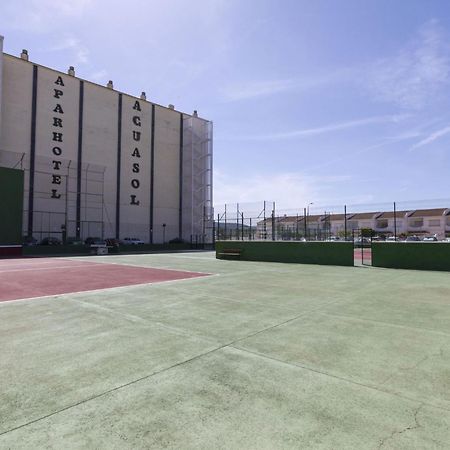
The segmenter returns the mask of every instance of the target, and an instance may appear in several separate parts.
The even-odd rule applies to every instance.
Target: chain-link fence
[[[363,204],[332,206],[318,206],[311,202],[298,209],[277,209],[275,201],[264,201],[252,203],[238,203],[215,206],[215,240],[290,240],[295,241],[354,240],[356,230],[371,230],[371,237],[376,240],[400,240],[414,237],[418,240],[429,239],[442,240],[450,238],[450,199],[439,199]]]

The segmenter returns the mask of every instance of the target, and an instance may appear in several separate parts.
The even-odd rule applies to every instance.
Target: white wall
[[[38,67],[36,126],[36,148],[34,190],[34,230],[43,235],[61,232],[61,226],[65,224],[67,208],[68,228],[68,236],[75,236],[76,188],[76,176],[78,141],[79,81],[73,77],[59,73],[43,67]]]
[[[67,237],[76,235],[76,215],[80,79],[37,65],[36,146],[33,229],[35,237],[40,238],[61,232],[61,226],[67,221]],[[81,237],[93,236],[116,237],[116,226],[119,104],[120,92],[84,80],[81,181]],[[122,93],[120,204],[120,237],[136,237],[149,242],[150,231],[151,141],[152,103]],[[2,113],[0,125],[0,165],[13,168],[22,158],[22,166],[25,171],[25,187],[24,206],[28,210],[28,196],[31,138],[33,69],[36,64],[0,52],[0,62],[2,69],[0,88]],[[180,112],[155,105],[154,170],[154,216],[153,239],[155,243],[163,241],[163,224],[165,224],[165,241],[179,236],[180,176]],[[195,168],[189,175],[193,180],[201,170]],[[184,203],[184,215],[192,215]],[[189,236],[191,228],[183,233],[183,237]],[[26,213],[24,219],[24,233],[27,227]],[[140,110],[134,108],[137,101]],[[137,141],[135,133],[140,133]],[[137,147],[139,156],[134,153]]]
[[[165,232],[165,241],[178,237],[179,203],[179,189],[180,137],[180,113],[160,106],[156,106],[155,111],[155,153],[154,184],[154,199],[155,203],[154,212],[154,242],[162,242],[163,238],[163,224],[166,223]]]
[[[81,219],[85,223],[84,238],[88,235],[93,237],[101,235],[101,231],[96,224],[104,219],[104,237],[109,238],[115,236],[117,177],[117,151],[118,129],[118,102],[119,96],[117,92],[91,83],[85,82],[84,94],[83,137],[83,148],[82,152],[83,166],[81,196]],[[100,204],[101,200],[99,196],[103,191],[103,211]],[[99,181],[102,176],[104,181],[103,188]],[[104,170],[104,175],[100,174]]]
[[[147,242],[150,238],[150,181],[151,169],[150,165],[151,159],[151,103],[125,95],[123,95],[122,112],[121,184],[120,209],[120,237],[136,237]]]

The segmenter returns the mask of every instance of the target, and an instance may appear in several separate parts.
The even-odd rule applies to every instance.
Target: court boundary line
[[[13,302],[21,302],[31,300],[48,299],[48,298],[80,294],[89,293],[93,293],[101,291],[106,291],[116,289],[123,289],[133,287],[139,287],[157,284],[165,284],[178,282],[190,280],[207,279],[211,276],[216,276],[219,274],[211,274],[205,273],[205,276],[190,277],[170,280],[157,281],[153,282],[141,283],[126,285],[112,287],[93,289],[81,291],[68,292],[64,293],[47,295],[34,297],[30,297],[14,299],[4,300],[0,300],[0,307],[5,304]]]

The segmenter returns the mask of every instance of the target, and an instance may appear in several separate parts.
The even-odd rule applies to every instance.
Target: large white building
[[[137,237],[147,242],[159,243],[176,238],[187,240],[193,235],[200,239],[210,239],[212,223],[212,122],[199,118],[195,110],[192,115],[179,112],[171,105],[164,107],[148,101],[145,94],[136,97],[115,90],[112,83],[102,86],[76,77],[73,67],[64,73],[30,62],[27,50],[18,57],[3,53],[3,39],[0,35],[0,166],[24,170],[25,176],[24,199],[23,235],[39,238],[59,234],[65,228],[67,236],[81,237],[96,236],[107,238]]]

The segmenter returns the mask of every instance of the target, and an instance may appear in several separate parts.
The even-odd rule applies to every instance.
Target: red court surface
[[[0,260],[0,302],[5,301],[55,295],[133,285],[185,279],[207,276],[207,273],[203,273],[140,267],[118,264],[97,263],[83,260],[78,261],[59,258],[37,258],[35,259],[24,259]]]
[[[366,248],[362,249],[361,248],[358,248],[354,249],[354,260],[355,264],[359,264],[370,265],[372,264],[372,252],[370,248]]]

